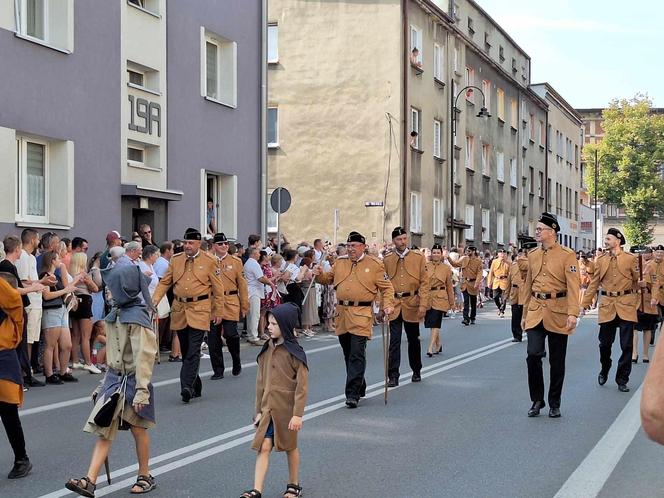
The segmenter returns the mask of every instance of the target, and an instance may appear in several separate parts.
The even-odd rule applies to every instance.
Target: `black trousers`
[[[493,289],[493,300],[500,312],[504,312],[506,307],[506,299],[504,299],[504,297],[505,291],[499,288],[495,289]]]
[[[621,349],[622,353],[618,361],[618,365],[615,378],[617,384],[627,384],[630,376],[632,365],[631,361],[633,349],[633,337],[634,323],[623,320],[616,316],[613,321],[600,324],[599,335],[598,333],[600,354],[601,372],[607,376],[612,365],[611,353],[616,334],[616,329],[619,329],[619,336]]]
[[[343,352],[347,375],[346,379],[345,394],[347,399],[351,399],[358,400],[365,395],[366,387],[365,375],[366,365],[366,351],[367,337],[359,336],[349,333],[345,333],[339,336],[339,342],[342,348]]]
[[[511,321],[511,329],[514,339],[521,341],[522,337],[523,331],[521,327],[521,323],[523,312],[523,305],[515,304],[517,305],[511,305],[512,314]]]
[[[8,403],[4,402],[0,402],[0,417],[11,446],[14,453],[15,461],[22,460],[27,458],[24,435],[18,412],[18,405]]]
[[[220,325],[212,325],[208,337],[208,344],[210,359],[214,374],[222,375],[225,370],[222,347],[223,349],[222,334],[226,341],[226,345],[232,358],[233,368],[238,368],[241,366],[240,353],[240,338],[236,321],[227,320],[223,320]]]
[[[401,348],[402,328],[405,329],[408,343],[408,351],[409,365],[414,373],[419,373],[422,367],[421,350],[419,338],[420,334],[418,322],[410,322],[403,320],[401,312],[396,319],[390,321],[390,335],[388,373],[389,378],[399,377],[399,370],[401,358]]]
[[[528,380],[531,402],[544,401],[544,384],[542,362],[545,352],[545,341],[548,337],[550,373],[550,383],[548,397],[549,406],[559,408],[561,403],[561,396],[565,373],[565,362],[568,336],[564,334],[546,331],[541,322],[536,328],[528,330],[527,362],[528,372]]]
[[[463,319],[467,321],[470,320],[475,320],[476,314],[477,296],[469,294],[467,291],[463,291],[464,304],[463,313]]]
[[[199,374],[201,347],[206,331],[187,327],[185,329],[179,330],[177,332],[180,343],[182,355],[182,365],[180,375],[181,390],[186,388],[192,389],[195,394],[200,395],[202,388],[202,383]]]

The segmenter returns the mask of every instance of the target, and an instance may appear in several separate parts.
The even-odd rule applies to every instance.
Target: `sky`
[[[549,82],[574,108],[606,107],[614,98],[631,98],[637,93],[647,93],[655,107],[664,107],[664,0],[652,0],[476,0],[479,5],[502,27],[531,58],[531,83]]]

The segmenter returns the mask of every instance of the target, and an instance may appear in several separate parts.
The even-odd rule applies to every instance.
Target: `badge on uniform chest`
[[[365,273],[369,273],[370,271],[370,269],[369,268],[365,268]]]
[[[570,272],[574,272],[573,273],[577,272],[577,267],[573,265],[571,266],[570,267]]]

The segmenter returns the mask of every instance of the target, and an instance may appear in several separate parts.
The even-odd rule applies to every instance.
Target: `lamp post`
[[[599,213],[598,212],[598,189],[599,169],[598,154],[595,148],[594,155],[594,218],[594,243],[593,252],[597,251],[597,237]]]
[[[463,88],[455,95],[454,92],[451,92],[451,110],[452,116],[450,132],[450,227],[449,248],[454,247],[455,220],[454,213],[455,166],[455,140],[456,134],[457,116],[461,111],[457,106],[458,99],[463,93],[474,90],[478,90],[482,97],[482,107],[476,116],[482,118],[487,118],[492,117],[486,107],[486,98],[483,92],[479,87],[472,85],[468,85]],[[450,87],[453,90],[455,81],[452,79]]]

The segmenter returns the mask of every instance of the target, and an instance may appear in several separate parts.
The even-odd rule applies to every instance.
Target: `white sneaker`
[[[83,365],[82,369],[86,370],[92,374],[101,374],[102,372],[101,370],[94,365],[90,364],[90,365],[85,364],[87,365]]]
[[[71,367],[72,369],[76,370],[80,370],[85,369],[85,364],[77,362],[74,362]]]

